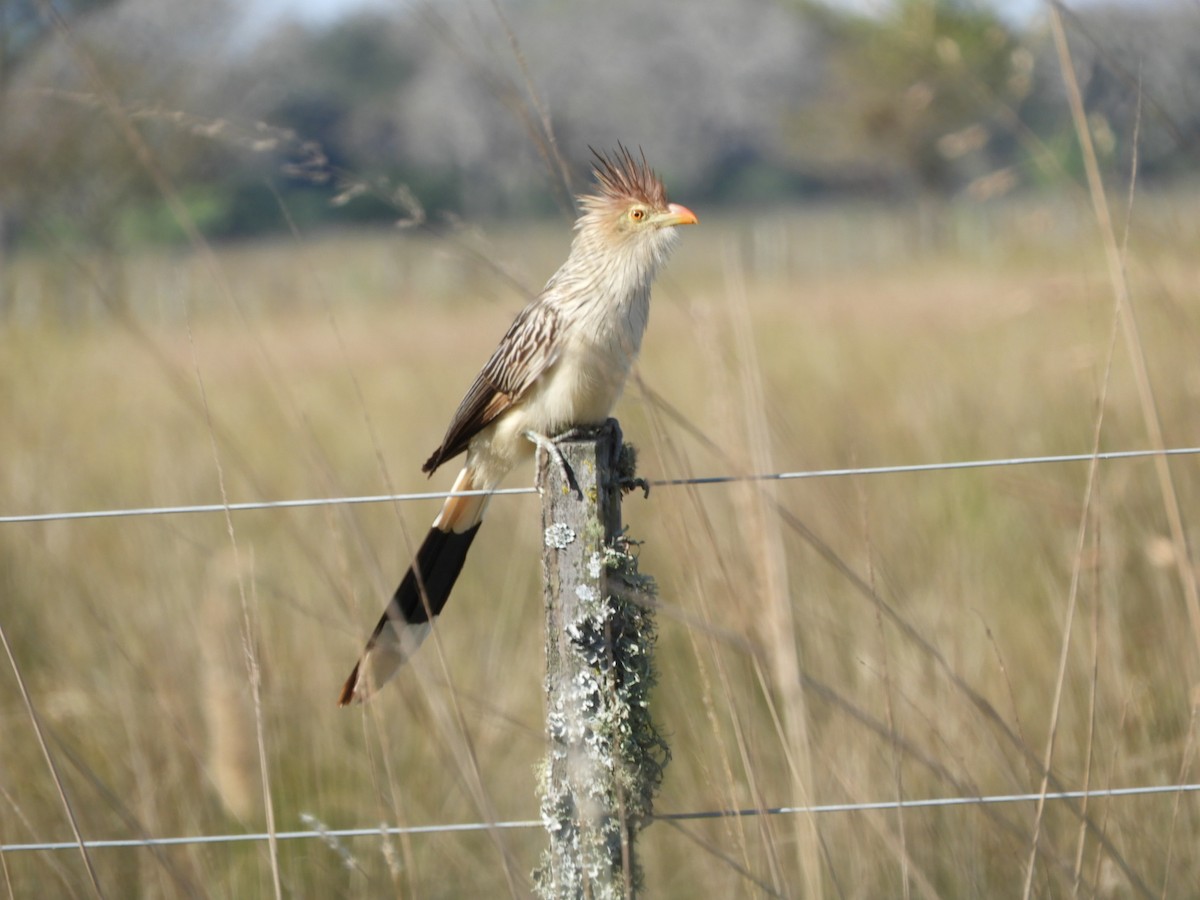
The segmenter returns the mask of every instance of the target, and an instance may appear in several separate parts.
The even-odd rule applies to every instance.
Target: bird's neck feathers
[[[635,295],[648,295],[651,281],[668,257],[677,237],[674,228],[658,228],[648,231],[634,232],[621,227],[622,212],[600,208],[586,210],[576,224],[576,232],[568,258],[553,281],[584,287],[590,301],[620,305],[627,302]]]

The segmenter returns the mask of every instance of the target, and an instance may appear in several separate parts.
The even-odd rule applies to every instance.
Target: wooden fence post
[[[626,898],[634,896],[641,880],[633,845],[638,831],[647,823],[669,751],[650,718],[648,696],[654,682],[653,653],[655,631],[650,601],[654,592],[653,580],[637,572],[636,547],[622,532],[620,507],[622,490],[633,478],[633,448],[623,445],[615,419],[557,444],[574,481],[568,485],[561,465],[544,450],[538,452],[538,483],[543,505],[546,636],[546,681],[548,753],[542,773],[541,814],[551,840],[535,878],[540,895],[547,898]]]

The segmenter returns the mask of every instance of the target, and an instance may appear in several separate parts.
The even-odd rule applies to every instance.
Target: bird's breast
[[[530,388],[523,397],[473,442],[471,454],[478,465],[485,467],[494,483],[517,462],[533,454],[533,446],[524,435],[528,430],[552,437],[574,426],[600,425],[611,415],[639,352],[648,317],[648,291],[628,296],[627,301],[603,306],[587,304],[586,308],[565,309],[562,314],[566,321],[555,361]]]
[[[555,363],[534,385],[525,396],[472,443],[471,459],[485,470],[487,483],[494,484],[517,463],[533,454],[534,446],[525,435],[528,430],[551,438],[575,426],[602,424],[611,413],[622,391],[632,360],[622,360],[593,347],[567,345]]]
[[[606,351],[585,343],[566,345],[555,364],[530,397],[530,415],[539,421],[538,429],[550,435],[574,425],[597,424],[603,422],[610,414],[623,388],[632,363],[631,356]]]
[[[647,299],[636,295],[627,302],[593,310],[577,316],[566,331],[558,359],[536,387],[530,400],[530,413],[541,421],[543,433],[552,434],[572,426],[602,423],[611,413],[621,393],[640,348],[647,321]]]

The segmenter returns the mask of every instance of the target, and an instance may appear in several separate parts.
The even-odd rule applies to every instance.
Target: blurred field
[[[674,752],[657,810],[668,812],[1038,791],[1057,690],[1062,692],[1052,766],[1059,790],[1194,782],[1200,647],[1186,608],[1152,461],[1100,464],[1081,556],[1075,552],[1088,472],[1079,464],[655,490],[626,500],[625,516],[662,591],[656,713]],[[336,692],[437,503],[0,525],[4,625],[86,838],[263,831],[263,787],[246,645],[262,665],[261,731],[276,829],[414,825],[536,818],[535,767],[543,751],[537,498],[498,498],[438,631],[411,667],[366,711],[335,709]],[[98,260],[58,251],[9,261],[7,321],[0,332],[0,511],[8,514],[302,497],[444,489],[453,473],[418,474],[467,384],[523,300],[518,284],[536,289],[567,250],[565,224],[436,240],[410,232],[351,234],[182,255]],[[1100,411],[1102,450],[1149,447],[1129,356],[1085,199],[999,204],[701,214],[658,287],[640,375],[617,412],[649,478],[1088,452]],[[653,823],[640,842],[650,896],[1017,896],[1035,837],[1033,804]],[[1186,896],[1200,880],[1200,797],[1191,794],[1102,800],[1046,804],[1033,883],[1034,896]],[[537,829],[342,842],[282,841],[277,850],[284,893],[293,896],[489,897],[506,891],[505,865],[523,894],[545,840]],[[1126,261],[1140,332],[1168,446],[1200,446],[1200,204],[1186,195],[1138,197]],[[267,843],[92,851],[109,896],[272,896]],[[3,668],[0,833],[4,843],[71,839],[67,821],[7,663]],[[4,854],[5,885],[13,896],[89,894],[78,852]],[[1170,464],[1192,541],[1200,482],[1192,456]],[[883,612],[803,537],[805,526],[888,603]],[[1079,590],[1061,684],[1058,675],[1073,571]]]

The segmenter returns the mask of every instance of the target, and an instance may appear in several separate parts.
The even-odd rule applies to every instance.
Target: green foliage
[[[1017,107],[1030,87],[1020,76],[1021,59],[1019,37],[989,9],[979,4],[954,0],[903,0],[892,5],[885,17],[848,19],[838,24],[831,87],[841,101],[829,107],[828,114],[842,119],[833,127],[855,129],[844,142],[868,159],[923,190],[944,193],[959,190],[982,167],[970,164],[984,156],[983,170],[988,171],[988,146],[1005,138],[998,120],[1001,112]],[[952,138],[970,127],[978,131],[964,135],[959,147]]]
[[[115,225],[115,237],[119,246],[128,247],[181,244],[185,242],[186,236],[175,216],[165,201],[157,198],[140,203],[130,203],[123,208]],[[180,196],[190,220],[202,231],[212,232],[214,225],[228,219],[231,199],[219,190],[197,185],[188,188]]]
[[[315,34],[302,59],[297,61],[296,75],[305,78],[312,86],[342,101],[349,101],[348,108],[364,100],[388,95],[416,74],[416,60],[398,51],[393,32],[396,20],[376,14],[368,14],[335,23],[328,31]],[[306,66],[302,74],[299,65]]]

